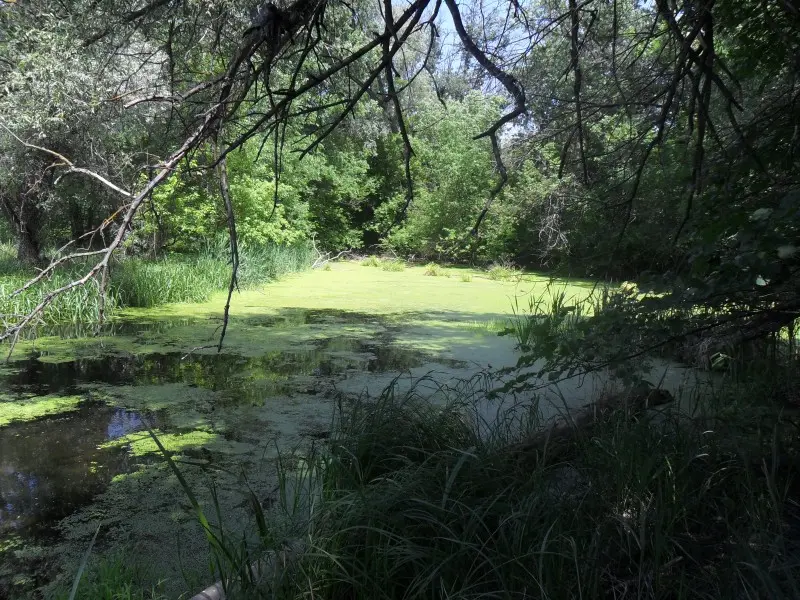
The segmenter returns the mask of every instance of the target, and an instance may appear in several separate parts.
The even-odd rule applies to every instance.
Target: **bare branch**
[[[574,75],[573,93],[574,94],[577,124],[577,130],[579,153],[582,166],[583,180],[585,184],[589,184],[589,175],[585,152],[584,137],[584,130],[581,99],[582,83],[582,72],[579,57],[579,36],[580,20],[577,5],[577,0],[569,0],[569,5],[571,20],[570,34],[571,48],[571,63]]]
[[[57,158],[60,162],[54,166],[67,166],[68,168],[65,173],[55,180],[55,184],[65,175],[71,173],[78,173],[86,175],[98,181],[110,189],[127,198],[133,197],[130,192],[121,188],[102,176],[95,172],[85,168],[75,166],[71,161],[61,154],[50,149],[27,142],[20,138],[2,122],[0,126],[10,135],[22,145],[28,148],[36,150]]]
[[[502,126],[510,122],[525,112],[526,108],[526,101],[525,92],[518,80],[495,65],[475,43],[465,29],[456,0],[445,0],[452,18],[455,30],[465,48],[491,76],[500,82],[511,96],[514,102],[514,107],[493,124],[489,129],[477,135],[475,139],[486,137],[491,139],[492,147],[499,179],[495,187],[491,190],[488,198],[473,228],[473,234],[477,235],[479,228],[487,213],[493,201],[503,188],[508,180],[507,172],[503,162],[497,135]]]
[[[238,287],[238,278],[239,260],[238,241],[234,211],[229,188],[227,172],[227,161],[224,157],[217,162],[217,170],[219,181],[220,194],[223,202],[227,220],[229,237],[231,262],[231,275],[229,283],[226,304],[224,310],[222,327],[217,348],[219,353],[221,352],[229,321],[231,301],[234,290]]]

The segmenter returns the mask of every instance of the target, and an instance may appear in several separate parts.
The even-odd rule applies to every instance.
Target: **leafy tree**
[[[119,105],[108,100],[124,92],[124,88],[139,82],[126,80],[126,58],[115,55],[108,57],[81,44],[79,21],[67,19],[47,5],[16,3],[0,9],[0,56],[9,58],[0,62],[0,77],[5,83],[0,101],[0,186],[0,204],[17,242],[19,260],[38,264],[46,244],[60,244],[80,237],[93,229],[124,202],[125,194],[102,184],[99,179],[114,180],[123,188],[135,180],[137,170],[144,162],[149,146],[147,127],[155,125],[154,121],[121,111]],[[95,176],[87,178],[85,170],[91,171]],[[99,237],[92,242],[103,243]]]
[[[419,107],[412,121],[413,131],[418,132],[412,136],[415,157],[414,162],[415,200],[409,210],[403,228],[393,232],[388,241],[393,246],[405,252],[429,256],[439,255],[451,259],[469,258],[470,246],[469,241],[477,218],[494,183],[494,169],[488,144],[475,143],[474,137],[498,117],[500,111],[497,101],[476,93],[467,96],[461,101],[450,101],[444,107],[432,101]],[[386,207],[392,212],[396,211],[400,198],[396,197],[394,203]]]

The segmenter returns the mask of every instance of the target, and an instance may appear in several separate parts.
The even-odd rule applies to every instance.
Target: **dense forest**
[[[538,449],[535,477],[519,476],[520,461],[488,450],[477,465],[451,449],[484,446],[436,412],[353,417],[327,461],[341,462],[325,476],[325,485],[363,490],[394,471],[409,489],[444,509],[458,473],[469,479],[459,505],[443,516],[435,550],[417,565],[414,550],[353,532],[394,511],[414,520],[382,486],[380,508],[334,505],[324,518],[354,528],[336,542],[345,574],[318,565],[290,578],[330,598],[473,597],[792,597],[797,591],[797,536],[776,548],[745,529],[730,503],[755,508],[763,485],[776,505],[792,505],[794,519],[749,515],[775,536],[800,519],[791,485],[799,438],[780,416],[800,405],[795,323],[800,313],[800,4],[795,0],[283,0],[263,3],[247,0],[0,0],[0,236],[1,340],[10,348],[36,335],[35,326],[69,321],[95,326],[122,308],[208,299],[213,292],[228,292],[215,348],[221,353],[238,291],[286,273],[374,254],[388,265],[484,269],[506,280],[530,271],[589,281],[593,292],[585,303],[572,304],[562,295],[515,305],[515,322],[501,333],[515,337],[519,356],[492,393],[523,395],[579,374],[607,372],[639,392],[651,360],[665,359],[725,376],[726,403],[747,408],[716,449],[706,450],[704,434],[594,430],[555,458],[635,478],[621,457],[638,447],[681,473],[683,487],[651,475],[659,488],[637,496],[639,504],[656,503],[670,484],[686,510],[658,513],[679,535],[649,533],[646,517],[620,527],[641,530],[635,552],[629,540],[606,552],[601,541],[617,534],[606,522],[567,526],[550,509],[551,528],[538,523],[538,536],[504,530],[504,521],[484,505],[483,478],[530,500],[534,480],[552,467]],[[472,560],[443,541],[449,536],[499,547],[498,555]],[[232,580],[248,580],[244,563],[214,537],[211,546],[225,555]],[[591,515],[609,512],[621,484],[584,509]],[[391,568],[372,563],[358,545],[381,547]],[[520,543],[543,548],[529,568],[507,556],[527,556]],[[753,453],[734,460],[736,442],[753,433]],[[466,563],[424,570],[450,553]],[[621,453],[598,458],[591,450],[607,442]],[[770,424],[744,430],[769,405]],[[358,454],[380,435],[385,437],[369,460]],[[422,524],[407,525],[404,536],[431,536]],[[707,473],[736,470],[742,477],[722,482]],[[596,561],[595,567],[568,573],[568,562]],[[753,460],[762,466],[768,482],[753,483]],[[408,423],[408,444],[388,423]],[[424,478],[445,480],[445,490],[425,488]],[[698,489],[714,498],[701,507],[695,504]],[[541,587],[536,594],[521,583],[529,575]],[[471,569],[470,588],[453,583]],[[508,508],[516,518],[535,504]],[[698,523],[717,520],[718,524],[701,534]],[[543,551],[552,529],[553,556]],[[707,455],[708,472],[694,463]]]

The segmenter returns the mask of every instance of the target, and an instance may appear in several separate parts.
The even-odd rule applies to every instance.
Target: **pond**
[[[184,304],[143,311],[128,311],[97,331],[55,330],[20,344],[0,374],[0,597],[19,597],[45,583],[59,570],[71,571],[100,524],[99,550],[107,554],[119,549],[136,552],[165,582],[167,592],[174,595],[209,584],[206,545],[181,487],[170,472],[146,429],[153,429],[172,453],[201,501],[212,506],[212,490],[221,509],[216,519],[233,528],[248,521],[251,490],[265,506],[275,500],[274,462],[278,453],[306,447],[327,436],[337,393],[377,393],[403,372],[406,383],[430,373],[434,381],[460,380],[515,363],[518,355],[511,337],[497,337],[515,297],[524,297],[547,283],[545,279],[531,277],[511,282],[496,282],[474,273],[470,282],[457,277],[426,277],[420,267],[392,272],[342,262],[329,271],[315,270],[237,296],[222,353],[214,347],[222,311],[222,296],[204,304]],[[575,384],[555,395],[579,403],[596,392],[596,383]],[[571,281],[569,293],[584,296],[591,286]]]

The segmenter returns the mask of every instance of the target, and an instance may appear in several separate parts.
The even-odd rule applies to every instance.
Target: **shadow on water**
[[[312,376],[334,376],[349,370],[372,372],[402,371],[434,361],[454,366],[463,366],[462,362],[435,358],[419,351],[351,338],[343,338],[316,341],[310,348],[269,353],[256,358],[227,353],[215,354],[186,354],[182,352],[173,352],[120,356],[116,355],[54,363],[40,361],[39,353],[33,353],[23,360],[15,361],[2,381],[3,388],[13,393],[38,395],[79,393],[85,384],[130,385],[161,385],[171,383],[182,383],[215,391],[234,390],[242,384],[239,374],[288,377],[301,375]]]
[[[33,421],[14,423],[0,429],[0,538],[18,532],[28,537],[39,537],[50,533],[49,526],[86,504],[96,494],[104,489],[116,474],[128,472],[134,468],[131,458],[126,452],[116,448],[100,449],[102,443],[119,438],[129,433],[143,429],[142,417],[135,412],[94,403],[84,403],[76,411]]]
[[[145,428],[141,414],[93,400],[92,385],[101,384],[105,389],[121,386],[156,386],[178,383],[214,391],[225,405],[263,403],[285,392],[294,377],[335,377],[350,371],[381,373],[406,370],[432,362],[458,367],[465,364],[455,361],[438,359],[425,352],[393,345],[387,332],[366,340],[352,335],[336,335],[299,344],[294,348],[266,353],[256,357],[227,353],[190,353],[171,351],[137,354],[116,353],[55,363],[39,360],[47,356],[47,346],[7,365],[0,373],[0,390],[17,402],[33,401],[43,396],[81,395],[85,399],[74,411],[23,422],[14,422],[0,429],[0,541],[11,534],[34,540],[50,534],[55,523],[87,504],[108,486],[114,476],[135,469],[138,463],[124,449],[98,448],[105,442]],[[252,328],[286,328],[314,326],[324,333],[326,327],[350,323],[380,325],[376,316],[340,311],[309,311],[289,309],[278,314],[237,320],[237,326]],[[172,323],[162,320],[155,324],[116,324],[106,327],[103,335],[125,335],[143,340],[154,331],[167,331]],[[175,325],[186,326],[185,318],[175,321]],[[159,419],[161,427],[166,427],[166,421]]]

